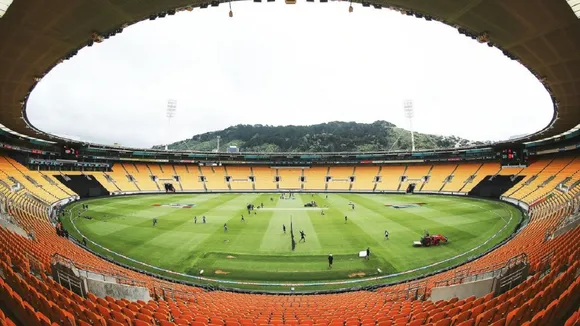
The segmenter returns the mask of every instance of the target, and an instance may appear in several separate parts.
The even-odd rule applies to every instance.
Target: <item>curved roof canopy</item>
[[[533,140],[564,133],[580,124],[580,20],[566,0],[536,0],[516,1],[494,0],[383,0],[372,2],[375,8],[392,6],[414,12],[416,16],[428,16],[459,28],[471,35],[486,34],[491,42],[532,70],[548,88],[554,100],[555,112],[552,122],[542,131],[525,140]],[[180,0],[146,1],[87,1],[83,0],[71,1],[15,0],[0,20],[0,124],[13,131],[30,137],[48,140],[52,137],[30,126],[26,117],[26,99],[38,80],[60,61],[76,53],[77,49],[89,44],[95,35],[106,35],[121,31],[125,26],[177,8],[207,7],[209,3]]]

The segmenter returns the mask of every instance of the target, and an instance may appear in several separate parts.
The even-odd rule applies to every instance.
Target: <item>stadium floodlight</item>
[[[177,101],[172,99],[169,99],[167,103],[166,112],[166,116],[168,120],[167,137],[167,141],[165,146],[165,150],[168,150],[169,139],[170,133],[170,123],[172,118],[175,117],[177,105]]]
[[[412,151],[416,151],[415,150],[414,131],[413,130],[412,120],[414,116],[413,100],[405,100],[403,104],[404,109],[405,117],[409,119],[411,136],[412,147]]]
[[[0,18],[2,18],[7,11],[11,4],[12,4],[13,0],[0,0]]]
[[[580,0],[566,0],[568,5],[570,6],[575,15],[579,18],[580,18]]]

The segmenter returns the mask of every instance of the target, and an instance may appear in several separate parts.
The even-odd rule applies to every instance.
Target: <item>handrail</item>
[[[73,287],[79,289],[79,295],[83,297],[85,297],[85,292],[81,282],[75,279],[66,273],[61,272],[63,271],[57,270],[57,279],[56,281],[61,285],[63,285],[61,281],[67,282],[69,291],[73,291]]]
[[[442,280],[435,282],[434,287],[450,286],[451,285],[464,283],[467,279],[474,280],[478,280],[479,278],[489,274],[489,277],[495,277],[503,275],[509,271],[511,267],[515,266],[521,263],[527,263],[529,262],[527,254],[521,253],[517,255],[512,257],[505,262],[487,267],[481,268],[465,275],[461,275],[461,271],[457,271],[454,277],[448,279]],[[469,270],[468,268],[463,270]]]
[[[97,267],[76,262],[69,258],[63,256],[57,253],[52,255],[51,263],[60,263],[65,265],[70,268],[75,268],[80,271],[88,272],[98,274],[115,279],[118,284],[122,284],[134,286],[147,287],[147,283],[143,281],[139,281],[131,278],[126,277],[116,273],[113,273],[109,270]]]

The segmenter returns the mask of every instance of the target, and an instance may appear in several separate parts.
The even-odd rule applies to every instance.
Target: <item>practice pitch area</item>
[[[81,211],[81,203],[73,207],[63,222],[68,226],[73,221],[76,227],[67,227],[75,238],[83,239],[76,229],[87,239],[89,248],[117,260],[147,270],[151,269],[108,252],[98,245],[141,262],[175,272],[221,280],[305,283],[315,281],[351,280],[390,275],[434,264],[429,268],[398,276],[398,280],[424,274],[466,261],[498,244],[512,233],[521,218],[521,211],[505,203],[464,197],[425,195],[360,194],[295,194],[292,200],[280,198],[280,194],[230,194],[215,194],[142,195],[91,200],[82,202],[89,205],[88,211]],[[420,240],[426,230],[432,234],[443,234],[449,239],[448,243],[433,247],[413,247],[413,242]],[[291,222],[297,244],[295,250],[291,250]],[[359,252],[370,248],[370,259],[359,258]],[[333,267],[329,269],[327,257],[332,253],[334,257]],[[247,204],[252,204],[257,207],[248,214]],[[300,241],[300,231],[305,231],[305,241]],[[318,207],[304,207],[314,200]],[[385,239],[385,230],[389,231],[389,239]]]

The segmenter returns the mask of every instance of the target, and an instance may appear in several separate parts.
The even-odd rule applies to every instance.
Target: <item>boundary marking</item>
[[[488,239],[479,245],[465,252],[431,264],[397,273],[366,278],[362,278],[350,280],[321,282],[293,283],[286,282],[282,283],[278,282],[250,282],[210,278],[206,277],[187,274],[164,269],[150,264],[139,261],[109,249],[95,242],[84,236],[77,227],[73,219],[73,210],[77,208],[79,203],[73,205],[69,211],[69,219],[75,230],[89,242],[109,253],[140,265],[159,271],[195,280],[218,283],[222,284],[239,285],[266,286],[288,286],[297,287],[320,286],[332,285],[353,284],[372,281],[385,280],[399,276],[404,275],[434,267],[439,265],[464,256],[477,250],[487,244],[505,230],[513,218],[513,214],[511,210],[509,211],[510,215],[509,221],[504,226]],[[481,206],[469,203],[463,203],[477,206]],[[455,266],[449,266],[450,269]],[[142,273],[147,271],[142,271]]]

